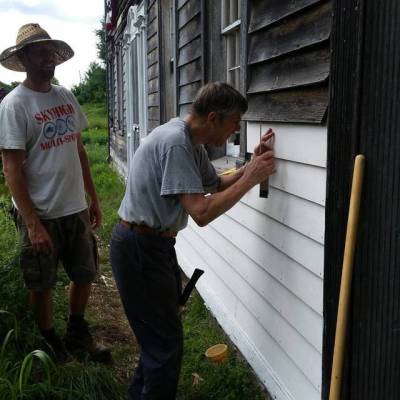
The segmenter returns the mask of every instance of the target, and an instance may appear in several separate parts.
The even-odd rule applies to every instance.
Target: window
[[[238,90],[240,89],[240,37],[240,26],[241,22],[240,18],[241,4],[241,0],[222,0],[222,21],[221,25],[222,29],[222,34],[225,38],[226,60],[226,82]],[[226,146],[226,156],[239,156],[240,150],[240,132],[237,132],[228,139]]]

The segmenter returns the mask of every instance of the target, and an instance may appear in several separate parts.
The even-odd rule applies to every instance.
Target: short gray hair
[[[248,108],[248,103],[241,93],[231,86],[225,83],[219,82],[210,82],[199,89],[190,108],[190,113],[203,117],[207,116],[210,112],[214,112],[223,117],[237,113],[244,114]]]

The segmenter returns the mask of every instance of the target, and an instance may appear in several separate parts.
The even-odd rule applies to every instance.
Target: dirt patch
[[[109,266],[105,265],[96,283],[93,284],[92,292],[87,311],[87,316],[91,324],[94,336],[98,341],[111,348],[114,361],[112,367],[118,379],[123,383],[127,383],[138,361],[138,357],[139,349],[135,338],[125,316],[118,291]]]

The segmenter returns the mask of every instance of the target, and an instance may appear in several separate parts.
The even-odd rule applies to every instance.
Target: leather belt
[[[164,237],[169,237],[173,238],[177,236],[177,232],[175,231],[161,231],[142,224],[139,225],[135,223],[131,223],[127,221],[120,219],[120,223],[129,229],[134,230],[141,234],[148,235],[152,235]]]

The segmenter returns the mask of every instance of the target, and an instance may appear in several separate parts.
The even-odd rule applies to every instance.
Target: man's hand
[[[253,156],[258,156],[266,152],[267,151],[272,151],[273,149],[273,142],[275,135],[274,131],[270,128],[261,138],[260,142],[254,149]]]
[[[89,208],[89,213],[90,221],[92,228],[92,229],[96,229],[100,227],[102,222],[102,214],[99,203],[98,201],[92,201]]]
[[[53,243],[48,233],[45,228],[39,220],[35,221],[35,222],[27,224],[27,229],[29,238],[31,242],[33,249],[38,252],[51,252],[54,248]]]
[[[275,172],[274,156],[272,151],[269,150],[264,152],[259,155],[254,154],[250,162],[246,166],[243,173],[243,178],[253,186],[257,185],[263,181]]]

